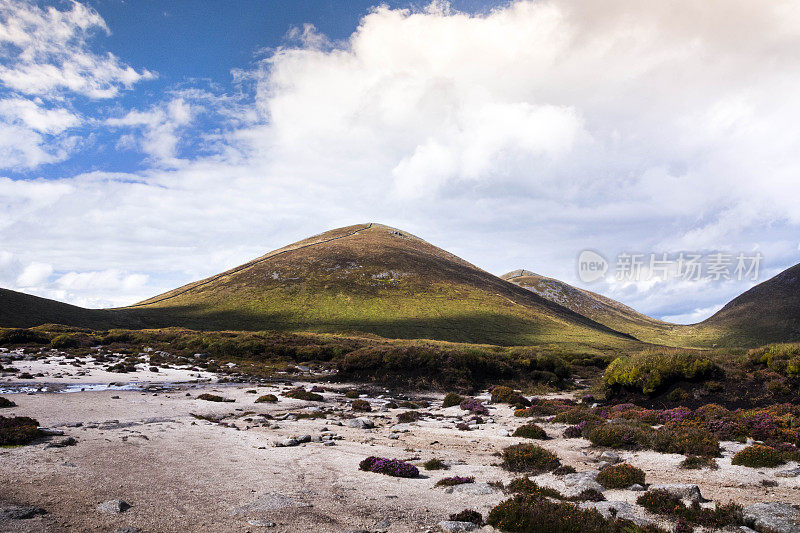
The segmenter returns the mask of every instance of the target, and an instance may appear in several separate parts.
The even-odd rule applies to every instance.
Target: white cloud
[[[671,3],[633,0],[516,1],[483,15],[460,14],[440,4],[418,11],[377,8],[364,18],[349,40],[336,44],[306,26],[252,71],[236,73],[237,80],[256,83],[256,95],[250,105],[223,99],[231,122],[214,139],[213,155],[179,160],[183,129],[193,123],[194,104],[190,96],[170,95],[162,105],[113,118],[107,125],[135,130],[120,146],[135,143],[153,158],[153,168],[132,174],[90,173],[56,181],[64,189],[48,189],[40,182],[27,189],[0,180],[0,198],[8,216],[0,222],[0,240],[7,249],[54,265],[58,272],[117,271],[150,274],[142,293],[170,287],[220,270],[327,227],[376,220],[406,228],[497,274],[521,266],[574,283],[574,260],[580,250],[593,247],[611,257],[620,251],[761,250],[771,270],[798,262],[800,140],[795,133],[800,117],[800,0],[764,3],[751,0],[726,4],[724,18],[716,4],[685,0]],[[607,287],[609,294],[647,313],[698,317],[747,288],[749,284],[688,285],[654,283],[645,286]],[[76,28],[104,30],[91,14],[73,7]],[[92,82],[103,90],[126,87],[122,75],[113,82]],[[96,301],[107,292],[86,287]],[[76,88],[91,97],[92,83]],[[7,27],[7,40],[23,38]]]
[[[53,268],[50,264],[35,262],[33,262],[28,264],[17,278],[17,284],[23,287],[34,287],[45,283],[53,272]]]

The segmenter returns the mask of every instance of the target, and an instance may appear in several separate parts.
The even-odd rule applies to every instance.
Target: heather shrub
[[[491,391],[491,401],[494,403],[505,403],[513,405],[517,405],[525,407],[529,406],[532,403],[523,396],[509,387],[505,386],[496,386]]]
[[[349,399],[355,399],[359,398],[360,394],[357,390],[349,390],[345,392],[345,397]]]
[[[448,470],[449,466],[441,460],[437,458],[433,458],[423,463],[423,468],[426,470]]]
[[[683,420],[679,422],[669,422],[657,430],[652,439],[652,449],[664,453],[672,453],[713,457],[718,456],[720,452],[719,440],[697,420]]]
[[[39,424],[38,421],[29,417],[8,417],[0,416],[0,446],[13,445],[22,445],[27,444],[41,436],[41,433],[38,428]]]
[[[410,478],[417,477],[419,473],[418,469],[414,466],[408,463],[395,459],[388,459],[371,456],[361,461],[358,468],[363,471],[373,472],[396,477]]]
[[[529,495],[537,495],[541,497],[547,497],[557,499],[563,499],[563,496],[557,490],[547,487],[542,487],[535,481],[526,476],[526,477],[515,478],[508,485],[507,490],[512,493],[526,494]]]
[[[408,411],[397,414],[397,418],[399,423],[409,423],[417,421],[421,418],[421,413],[414,411]]]
[[[712,360],[705,356],[693,353],[667,352],[643,352],[633,356],[616,358],[606,369],[603,376],[603,383],[611,389],[622,388],[639,390],[645,394],[650,395],[678,380],[691,380],[709,376],[716,369]]]
[[[234,399],[228,399],[218,395],[208,393],[204,393],[197,396],[197,399],[202,400],[213,402],[234,402]]]
[[[786,463],[785,455],[781,452],[769,446],[754,444],[738,452],[732,459],[731,464],[756,468],[763,467],[775,467]]]
[[[583,407],[574,407],[555,415],[552,421],[558,423],[565,423],[575,425],[579,424],[582,422],[602,422],[602,418],[591,410]]]
[[[576,425],[567,427],[563,433],[563,438],[579,438],[583,436],[583,433],[586,426],[586,422],[582,422]]]
[[[525,424],[525,425],[518,427],[511,436],[517,437],[541,440],[547,439],[548,437],[544,429],[539,426],[535,424]]]
[[[369,402],[365,400],[360,399],[356,399],[351,402],[351,408],[355,411],[368,412],[372,410]]]
[[[506,469],[513,471],[521,471],[535,473],[541,473],[551,471],[560,466],[560,461],[555,454],[535,444],[517,444],[505,448],[502,453],[503,465]]]
[[[688,456],[679,464],[680,468],[694,470],[706,468],[717,470],[718,466],[716,462],[713,458],[693,455]]]
[[[569,465],[563,465],[552,471],[552,475],[561,476],[569,474],[576,473],[576,469]]]
[[[514,415],[518,417],[533,417],[537,416],[541,417],[554,415],[571,410],[575,407],[575,402],[567,399],[546,399],[534,398],[531,402],[530,406],[524,409],[519,409],[515,411]]]
[[[0,345],[31,344],[46,344],[50,342],[49,336],[34,330],[22,329],[12,329],[10,330],[0,331]]]
[[[465,522],[470,522],[475,524],[481,527],[484,523],[482,515],[478,512],[470,509],[466,509],[458,513],[452,514],[448,517],[450,521]]]
[[[593,445],[613,448],[636,449],[646,446],[649,442],[649,437],[653,430],[648,426],[638,423],[627,421],[621,422],[607,423],[588,430],[586,436]]]
[[[694,418],[702,422],[708,430],[712,432],[719,440],[739,440],[744,438],[748,434],[748,430],[738,417],[733,413],[724,407],[717,404],[707,404],[700,407],[694,411]]]
[[[650,512],[660,515],[674,518],[716,530],[732,526],[743,525],[741,506],[733,503],[721,505],[716,503],[715,508],[703,508],[697,501],[688,507],[678,496],[662,490],[652,490],[644,493],[637,498],[637,503]]]
[[[301,388],[297,388],[285,393],[286,397],[308,401],[320,402],[324,401],[324,397],[316,392],[307,391]]]
[[[460,405],[462,401],[464,401],[463,397],[455,393],[449,393],[443,398],[442,408],[446,408],[458,405]]]
[[[609,489],[617,489],[626,488],[634,484],[644,485],[645,481],[645,473],[641,469],[625,463],[612,465],[602,469],[598,474],[597,479],[598,483]]]
[[[469,411],[475,414],[481,414],[485,415],[489,413],[488,408],[484,405],[478,400],[470,398],[463,401],[460,404],[461,409]]]
[[[475,479],[473,476],[466,477],[458,476],[453,476],[440,479],[435,484],[435,486],[454,486],[464,484],[474,483]]]
[[[569,503],[561,502],[553,502],[536,495],[518,495],[502,502],[491,510],[487,518],[486,522],[496,528],[509,533],[625,533],[641,532],[654,533],[664,531],[654,526],[644,528],[638,527],[630,522],[620,520],[606,519],[596,510],[582,510]]]
[[[16,406],[15,402],[3,397],[0,397],[0,408],[9,408],[14,407]]]
[[[278,397],[273,394],[268,394],[260,396],[255,400],[255,403],[274,403],[278,402]]]
[[[577,502],[589,501],[594,502],[605,501],[606,499],[603,493],[597,490],[589,488],[591,489],[585,489],[575,496],[570,498],[571,501],[579,501]]]

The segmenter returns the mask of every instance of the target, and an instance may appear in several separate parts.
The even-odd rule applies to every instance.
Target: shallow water
[[[209,382],[188,381],[184,382],[144,382],[133,381],[122,383],[28,383],[24,382],[16,383],[0,383],[0,394],[56,393],[67,393],[91,391],[119,390],[123,391],[150,390],[156,391],[173,390],[182,387],[205,384]]]

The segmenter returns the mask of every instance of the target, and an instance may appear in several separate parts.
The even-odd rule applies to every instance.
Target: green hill
[[[390,338],[424,338],[453,341],[510,345],[551,344],[586,344],[615,345],[631,343],[627,337],[520,287],[500,279],[439,248],[403,231],[377,224],[364,224],[332,230],[274,251],[229,271],[195,282],[121,310],[125,315],[134,316],[152,327],[178,326],[206,330],[215,329],[371,333]]]
[[[59,324],[97,329],[103,329],[115,327],[137,327],[141,325],[135,317],[126,315],[112,310],[99,310],[87,309],[48,299],[0,288],[0,327],[13,327],[17,328],[30,327],[45,324]]]

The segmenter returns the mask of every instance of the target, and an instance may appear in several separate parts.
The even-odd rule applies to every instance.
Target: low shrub
[[[569,503],[561,502],[553,502],[535,495],[518,495],[502,502],[491,510],[487,518],[486,522],[496,528],[509,533],[609,533],[640,532],[655,533],[664,531],[656,526],[638,527],[630,522],[622,520],[606,519],[597,510],[582,510]]]
[[[421,413],[414,411],[408,411],[397,414],[397,418],[399,423],[409,423],[417,421],[421,418]]]
[[[2,397],[0,397],[0,408],[7,408],[16,407],[16,403],[6,398]]]
[[[741,506],[733,503],[721,505],[717,504],[715,508],[705,508],[700,506],[698,502],[694,502],[691,506],[687,506],[678,496],[662,490],[649,490],[637,498],[637,504],[649,511],[656,514],[670,517],[717,530],[731,526],[743,525]]]
[[[586,436],[593,445],[613,448],[635,449],[646,447],[649,442],[650,434],[654,431],[650,427],[643,424],[627,421],[620,421],[618,422],[610,422],[593,428],[587,431]]]
[[[576,473],[576,469],[569,465],[563,465],[552,471],[553,475],[559,476],[563,476],[569,474]]]
[[[483,517],[482,517],[481,513],[471,509],[466,509],[458,513],[452,514],[448,517],[450,521],[465,522],[470,522],[480,526],[484,525]]]
[[[491,391],[491,401],[494,403],[506,403],[512,405],[519,405],[525,407],[530,406],[530,401],[511,388],[506,386],[496,386]]]
[[[318,393],[307,391],[303,389],[295,389],[285,393],[285,396],[289,398],[298,399],[307,401],[324,402],[324,397]]]
[[[41,436],[41,432],[38,428],[39,424],[38,421],[29,417],[8,417],[0,416],[0,445],[4,446],[11,445],[22,445],[27,444]]]
[[[604,419],[589,409],[582,407],[575,407],[555,415],[552,421],[558,423],[565,423],[575,425],[579,424],[582,422],[602,422]]]
[[[354,390],[349,390],[345,393],[345,397],[351,399],[355,399],[359,398],[360,394],[358,391]]]
[[[435,486],[455,486],[457,485],[474,483],[475,479],[473,476],[466,477],[458,476],[453,476],[440,479],[435,484]]]
[[[551,471],[559,467],[561,463],[557,455],[535,444],[517,444],[505,448],[502,453],[503,465],[506,469],[513,471],[519,471],[535,473],[542,473]]]
[[[544,429],[539,426],[535,424],[526,424],[517,428],[512,435],[513,437],[517,437],[541,440],[547,439],[548,437]]]
[[[469,411],[475,414],[481,414],[485,415],[489,414],[488,408],[481,402],[478,400],[470,398],[463,401],[460,404],[461,409]]]
[[[449,466],[441,460],[437,458],[433,458],[423,463],[423,468],[426,470],[448,470]]]
[[[715,460],[711,457],[707,457],[692,455],[685,458],[679,465],[680,468],[687,469],[701,469],[706,468],[716,470],[718,466]]]
[[[597,482],[609,489],[620,489],[629,487],[635,484],[645,485],[645,473],[641,469],[625,463],[620,464],[612,465],[602,469],[598,474],[597,478]]]
[[[719,441],[716,436],[707,429],[698,420],[684,420],[675,423],[669,422],[657,430],[652,438],[652,449],[664,453],[674,453],[686,455],[694,455],[710,457],[718,456],[720,452]]]
[[[361,461],[359,465],[359,470],[378,473],[394,477],[411,478],[417,477],[419,473],[418,469],[414,466],[408,463],[395,459],[390,459],[371,456]]]
[[[692,353],[670,352],[643,352],[634,356],[616,358],[606,369],[603,376],[603,383],[611,389],[620,388],[640,391],[644,394],[651,395],[657,391],[668,386],[678,380],[691,380],[710,376],[716,367],[711,359],[703,355]]]
[[[757,444],[753,445],[743,449],[733,456],[731,463],[737,465],[756,468],[763,467],[775,467],[786,463],[785,454],[769,446]]]
[[[369,402],[365,400],[360,399],[356,399],[351,402],[351,408],[355,411],[365,412],[369,412],[372,410]]]
[[[454,406],[459,405],[464,401],[463,397],[455,393],[450,392],[446,395],[443,400],[442,407],[446,408]]]
[[[0,331],[0,345],[33,344],[47,344],[50,342],[50,338],[46,335],[35,330],[23,329],[12,329],[10,330]]]
[[[593,502],[606,501],[604,494],[598,490],[589,488],[582,491],[574,497],[568,498],[572,501],[576,501],[580,502],[589,501]]]
[[[583,436],[584,429],[586,426],[586,422],[582,422],[576,425],[567,427],[563,433],[563,438],[579,438]]]
[[[507,488],[509,492],[521,494],[536,495],[543,497],[558,499],[564,499],[563,495],[556,490],[548,487],[541,487],[536,481],[532,480],[528,477],[520,477],[512,480],[509,484]]]
[[[274,403],[278,402],[278,397],[273,394],[268,394],[260,396],[255,400],[255,403]]]
[[[235,402],[235,399],[228,399],[218,395],[208,393],[204,393],[197,396],[197,399],[202,400],[213,402]]]
[[[420,407],[417,403],[410,401],[402,401],[399,403],[399,407],[409,409],[417,409]]]

